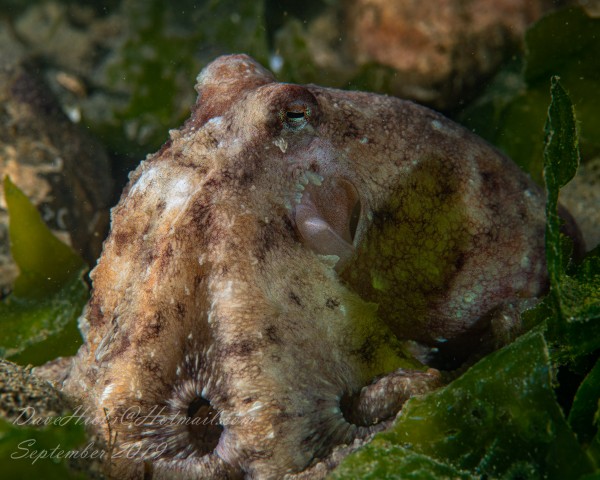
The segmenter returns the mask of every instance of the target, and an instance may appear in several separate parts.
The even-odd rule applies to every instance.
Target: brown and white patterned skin
[[[115,478],[276,478],[301,470],[339,445],[386,427],[407,396],[439,386],[437,371],[404,370],[402,340],[414,339],[429,345],[468,338],[479,343],[482,320],[522,298],[535,296],[545,287],[543,194],[516,166],[484,142],[431,110],[399,99],[374,94],[277,83],[269,72],[245,55],[234,55],[217,58],[198,75],[198,101],[189,120],[161,149],[138,166],[112,215],[112,229],[93,277],[93,295],[81,324],[86,339],[64,384],[64,392],[88,408],[98,422],[97,432],[113,449],[106,473]],[[409,265],[413,249],[431,249],[437,233],[426,228],[430,217],[445,226],[440,253],[452,259],[411,265],[408,280],[388,265]],[[443,273],[441,285],[420,278],[416,269]],[[428,196],[420,209],[405,199],[421,192]],[[215,418],[201,425],[180,425],[175,420]],[[421,235],[402,235],[403,216],[410,228],[423,231]],[[421,295],[403,300],[410,286]],[[385,229],[395,224],[401,235]],[[403,245],[404,237],[420,245]],[[419,304],[419,298],[432,299],[428,305]],[[390,244],[382,235],[397,235]]]

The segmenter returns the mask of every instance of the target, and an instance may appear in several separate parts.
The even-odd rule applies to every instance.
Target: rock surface
[[[573,180],[562,189],[560,193],[560,199],[562,203],[571,213],[580,227],[587,250],[591,250],[600,244],[600,158],[595,158],[588,162],[582,164]]]
[[[518,0],[471,0],[467,1],[447,0],[428,2],[413,0],[345,0],[335,4],[305,25],[289,23],[278,35],[278,43],[284,63],[298,49],[293,45],[305,45],[307,58],[302,60],[314,63],[316,71],[334,86],[344,86],[348,80],[361,86],[366,81],[371,89],[377,84],[388,93],[444,110],[459,106],[469,99],[477,90],[521,44],[526,28],[544,13],[560,5],[556,2],[545,0],[522,1]]]
[[[7,175],[36,205],[45,221],[57,235],[75,248],[88,262],[93,263],[100,253],[101,245],[108,227],[108,209],[113,201],[113,186],[109,159],[102,145],[79,126],[73,124],[62,111],[50,90],[37,73],[36,61],[29,60],[25,52],[17,42],[12,41],[5,31],[0,31],[0,37],[5,40],[0,42],[0,177]],[[0,290],[7,292],[18,270],[10,257],[8,237],[8,219],[2,189],[0,185]]]

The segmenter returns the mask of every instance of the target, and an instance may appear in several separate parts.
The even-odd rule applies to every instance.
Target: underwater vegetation
[[[569,8],[549,14],[526,31],[525,50],[510,60],[482,92],[463,109],[450,112],[459,121],[507,153],[540,184],[544,183],[548,197],[546,239],[550,291],[539,305],[524,315],[530,331],[508,346],[487,356],[443,389],[408,401],[392,429],[376,436],[373,441],[343,461],[330,477],[340,479],[413,478],[571,478],[592,479],[600,475],[600,249],[591,245],[584,259],[573,260],[569,241],[561,234],[557,210],[560,189],[574,176],[580,162],[587,162],[600,155],[600,20],[588,16],[581,8]],[[125,32],[98,68],[89,103],[82,105],[82,120],[116,153],[138,157],[155,150],[165,140],[167,129],[181,124],[193,102],[192,80],[204,65],[221,53],[247,52],[266,65],[271,59],[275,41],[268,28],[270,15],[262,1],[180,1],[176,9],[164,0],[123,3]],[[23,365],[39,365],[58,356],[73,355],[81,342],[76,320],[89,296],[83,260],[49,234],[34,208],[9,180],[4,181],[4,192],[11,220],[10,230],[12,253],[22,272],[10,294],[0,302],[0,356]],[[3,420],[0,424],[0,458],[9,458],[21,442],[35,437],[41,450],[60,444],[66,449],[85,444],[81,428],[50,426],[43,429],[21,428]],[[317,81],[298,24],[285,27],[298,33],[293,42],[287,42],[280,80]],[[82,478],[61,461],[17,459],[3,462],[5,478],[23,478],[38,474],[48,478]],[[354,79],[350,85],[373,91],[387,82],[381,66]],[[105,101],[105,112],[97,113],[97,103]]]

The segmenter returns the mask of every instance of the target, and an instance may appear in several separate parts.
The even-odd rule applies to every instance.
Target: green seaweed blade
[[[36,209],[7,176],[4,180],[5,197],[10,219],[9,234],[12,255],[20,269],[20,274],[15,282],[13,292],[0,302],[0,356],[22,364],[41,364],[56,357],[74,354],[82,341],[75,322],[88,298],[88,290],[82,278],[87,268],[81,258],[69,247],[58,240],[47,228]]]

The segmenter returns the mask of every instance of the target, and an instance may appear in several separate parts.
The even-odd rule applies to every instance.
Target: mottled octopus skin
[[[493,316],[544,290],[544,195],[513,163],[479,138],[433,111],[413,103],[381,95],[278,83],[270,73],[246,55],[232,55],[216,59],[198,75],[198,100],[190,118],[155,155],[150,156],[134,171],[118,205],[112,210],[112,228],[93,276],[93,294],[81,323],[85,339],[64,384],[64,392],[88,408],[98,422],[97,432],[114,450],[106,474],[118,478],[277,478],[300,471],[338,445],[383,428],[406,397],[438,385],[437,372],[408,370],[401,340],[413,340],[432,346],[447,344],[478,345]],[[186,426],[147,418],[160,413],[177,419],[219,417],[222,425]],[[312,209],[303,209],[309,197],[342,240],[310,221]],[[138,452],[133,460],[118,455],[119,450]],[[342,408],[340,398],[355,398]]]

